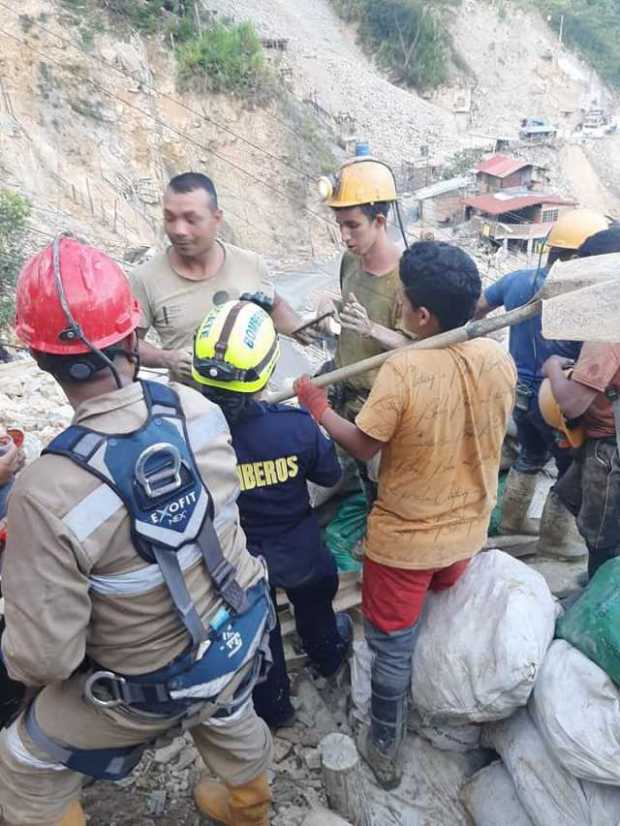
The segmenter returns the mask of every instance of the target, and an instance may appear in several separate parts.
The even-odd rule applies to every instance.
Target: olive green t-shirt
[[[359,257],[347,252],[342,258],[340,272],[341,290],[344,303],[352,292],[361,305],[367,310],[370,320],[387,328],[407,333],[402,326],[402,306],[398,296],[400,281],[398,267],[386,274],[379,276],[363,271]],[[335,360],[338,368],[384,352],[385,348],[374,339],[362,336],[354,331],[342,329],[338,342]],[[378,374],[378,368],[347,380],[345,386],[349,398],[346,405],[348,412],[354,413],[359,411]],[[359,399],[351,398],[359,392]]]
[[[224,260],[218,271],[208,279],[196,281],[181,276],[171,266],[167,252],[159,255],[133,271],[129,277],[132,289],[141,306],[142,318],[139,326],[145,329],[154,328],[159,335],[163,349],[191,349],[195,332],[207,314],[215,306],[238,298],[242,293],[262,291],[272,299],[274,295],[274,289],[268,278],[267,268],[262,258],[255,253],[229,244],[218,241],[224,252]]]

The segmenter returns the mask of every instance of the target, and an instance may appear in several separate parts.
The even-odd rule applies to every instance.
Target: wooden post
[[[359,763],[359,756],[354,742],[349,736],[339,733],[330,733],[320,741],[321,762],[323,779],[330,807],[354,826],[371,826],[370,814]]]

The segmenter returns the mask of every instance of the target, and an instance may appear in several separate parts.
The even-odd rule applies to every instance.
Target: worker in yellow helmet
[[[220,406],[228,422],[237,459],[241,492],[237,501],[250,553],[266,559],[274,601],[276,587],[285,589],[294,609],[296,627],[305,649],[315,668],[326,678],[334,674],[343,664],[351,638],[351,621],[347,614],[335,614],[331,603],[339,586],[335,560],[321,540],[319,524],[310,507],[307,479],[323,486],[335,486],[341,474],[333,442],[324,436],[309,414],[297,407],[260,401],[257,395],[266,386],[279,358],[278,337],[271,318],[261,307],[249,301],[232,301],[214,308],[204,320],[195,337],[193,379],[208,399]],[[290,723],[294,716],[279,621],[269,637],[273,663],[267,679],[253,690],[254,708],[273,729]],[[209,800],[212,786],[208,785],[203,796]]]
[[[586,550],[577,532],[574,520],[552,489],[547,498],[540,523],[528,516],[539,473],[551,457],[555,459],[560,478],[571,463],[571,454],[564,439],[558,442],[554,430],[543,420],[538,403],[538,392],[542,379],[542,364],[553,354],[569,361],[576,361],[581,347],[579,342],[555,341],[543,339],[540,316],[513,326],[510,331],[509,348],[519,372],[514,417],[521,449],[507,479],[500,529],[502,533],[539,534],[538,552],[574,560],[583,556]],[[508,273],[485,290],[478,304],[477,317],[482,317],[494,308],[502,306],[508,311],[529,302],[542,287],[553,263],[576,257],[581,244],[593,234],[607,228],[609,222],[603,215],[588,209],[574,209],[561,214],[551,229],[547,239],[549,251],[545,266]]]
[[[552,426],[560,429],[572,443],[580,446],[569,468],[555,487],[555,494],[576,518],[579,531],[588,549],[588,580],[607,561],[620,555],[620,325],[618,336],[613,342],[585,342],[575,365],[567,372],[565,361],[557,355],[549,358],[542,367],[546,378],[541,387],[540,408]],[[579,257],[620,253],[620,230],[616,227],[592,235],[579,249]]]
[[[334,305],[341,327],[335,358],[336,366],[343,367],[387,350],[399,347],[410,341],[402,321],[402,304],[399,291],[399,264],[401,249],[388,235],[388,217],[392,206],[397,205],[397,192],[393,173],[388,165],[367,155],[361,155],[345,163],[333,179],[321,179],[320,187],[327,204],[333,211],[346,249],[340,265],[340,284],[342,299]],[[332,400],[339,412],[352,422],[362,408],[378,372],[374,370],[350,379],[339,386]],[[370,480],[365,463],[356,462],[370,506],[376,496],[376,484]],[[327,310],[329,301],[324,301],[318,312]]]

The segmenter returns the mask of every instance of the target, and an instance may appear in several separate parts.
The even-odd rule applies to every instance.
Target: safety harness
[[[131,536],[136,551],[146,562],[157,564],[179,616],[192,640],[187,651],[163,669],[146,675],[124,675],[97,669],[87,677],[84,687],[85,698],[102,709],[128,705],[134,710],[182,720],[197,716],[207,703],[228,714],[246,702],[269,657],[267,640],[275,619],[265,579],[246,591],[238,584],[235,567],[225,558],[213,524],[214,507],[212,497],[201,479],[189,442],[185,418],[177,394],[167,385],[142,381],[147,416],[145,424],[129,434],[106,435],[79,425],[70,426],[49,445],[45,452],[65,456],[109,486],[124,504],[131,519]],[[128,774],[136,764],[147,744],[123,749],[80,750],[67,748],[49,738],[38,725],[32,703],[25,722],[32,740],[61,764],[97,778],[118,779]],[[180,550],[192,545],[198,548],[205,567],[224,603],[207,625],[203,622],[187,589],[178,556]]]

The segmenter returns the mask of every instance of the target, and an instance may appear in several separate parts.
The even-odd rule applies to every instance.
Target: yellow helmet
[[[396,201],[397,197],[395,181],[392,170],[387,164],[367,156],[362,156],[348,161],[343,164],[338,175],[333,177],[323,177],[319,179],[319,193],[331,208],[345,208],[367,204]]]
[[[551,384],[548,378],[545,378],[541,384],[538,397],[539,407],[543,418],[550,427],[562,434],[569,447],[577,448],[581,446],[585,439],[585,431],[581,425],[575,425],[571,426],[562,412],[553,394]]]
[[[588,209],[574,209],[562,214],[554,224],[549,234],[546,242],[549,247],[577,250],[586,239],[597,232],[608,228],[609,222],[601,213]]]
[[[249,301],[230,301],[213,308],[202,322],[195,336],[192,375],[198,384],[241,393],[256,393],[265,387],[277,363],[280,354],[278,337],[270,316],[258,305]]]

